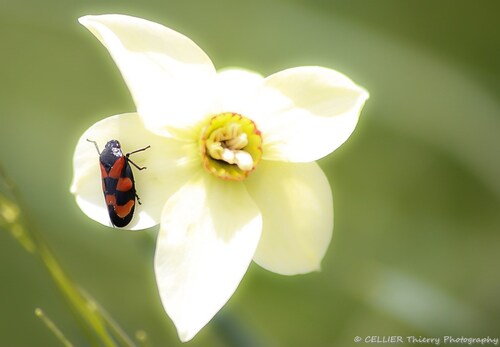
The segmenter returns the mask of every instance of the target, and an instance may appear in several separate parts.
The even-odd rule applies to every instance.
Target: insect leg
[[[126,154],[126,156],[129,162],[133,165],[139,170],[142,170],[147,168],[145,167],[140,167],[131,160],[129,158],[130,155],[135,153],[143,151],[151,147],[149,144],[148,146],[134,151]]]
[[[133,160],[128,159],[128,162],[135,166],[138,170],[142,170],[148,168],[144,166],[145,167],[140,167],[132,161]]]
[[[131,152],[126,154],[127,158],[128,157],[132,154],[142,151],[143,151],[151,147],[149,144],[148,146],[137,150]]]

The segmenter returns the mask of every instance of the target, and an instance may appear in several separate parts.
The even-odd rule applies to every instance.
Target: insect
[[[96,141],[86,140],[94,144],[99,155],[102,183],[102,187],[110,219],[113,226],[120,227],[124,227],[129,224],[134,214],[136,197],[138,203],[141,204],[138,196],[136,193],[134,177],[130,164],[134,165],[139,170],[147,169],[144,167],[140,167],[128,158],[130,155],[150,148],[150,146],[145,147],[123,155],[119,141],[113,139],[107,142],[103,151],[100,152]]]

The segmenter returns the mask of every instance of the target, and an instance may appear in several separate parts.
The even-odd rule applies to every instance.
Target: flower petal
[[[333,70],[320,67],[298,67],[279,72],[266,78],[261,93],[256,101],[255,120],[263,135],[263,159],[268,160],[299,162],[307,162],[319,159],[329,154],[341,145],[351,134],[356,126],[361,109],[368,97],[368,93],[360,87],[356,86],[349,78]]]
[[[182,129],[205,116],[213,101],[210,86],[216,76],[215,69],[210,59],[195,43],[185,36],[159,24],[142,19],[123,15],[101,15],[99,16],[86,16],[79,19],[80,23],[89,29],[107,48],[121,72],[134,99],[138,112],[144,119],[147,128],[154,132],[168,136],[172,136],[176,129]]]
[[[288,163],[263,161],[257,169],[245,182],[248,191],[261,210],[263,221],[263,232],[254,259],[256,263],[268,270],[285,275],[290,275],[306,273],[320,269],[320,263],[330,243],[333,227],[333,212],[332,195],[327,178],[316,163]]]
[[[255,102],[256,94],[260,89],[265,79],[259,74],[248,70],[237,68],[225,68],[217,72],[217,93],[218,109],[213,110],[213,113],[233,112],[241,114],[247,117],[252,118],[253,103]]]
[[[110,220],[103,195],[99,164],[99,156],[94,145],[86,140],[96,141],[101,151],[109,140],[116,139],[121,142],[123,154],[151,145],[150,149],[131,155],[131,160],[139,166],[146,166],[147,169],[139,171],[133,167],[136,189],[142,204],[136,204],[135,214],[130,224],[124,228],[133,230],[144,229],[158,224],[164,203],[169,196],[188,180],[191,173],[196,172],[196,166],[200,167],[199,158],[189,156],[196,152],[196,144],[191,148],[186,143],[157,136],[146,130],[140,117],[134,113],[129,113],[106,118],[94,124],[80,137],[75,150],[73,161],[74,174],[71,189],[79,206],[86,215],[104,225],[111,226]]]
[[[176,326],[181,340],[188,341],[212,318],[227,301],[236,289],[248,267],[257,246],[260,237],[262,223],[259,211],[241,183],[225,181],[203,174],[188,183],[170,198],[162,213],[161,229],[158,238],[155,259],[155,271],[160,295],[164,308]]]

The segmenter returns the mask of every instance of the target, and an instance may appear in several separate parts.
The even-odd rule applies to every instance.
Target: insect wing
[[[123,227],[129,224],[133,216],[135,208],[135,200],[136,194],[133,174],[127,157],[122,154],[118,140],[112,140],[107,143],[105,148],[100,155],[100,163],[102,179],[102,186],[106,204],[108,209],[108,213],[112,224],[117,227]]]

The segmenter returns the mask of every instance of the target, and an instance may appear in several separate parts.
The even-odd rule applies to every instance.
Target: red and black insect
[[[106,143],[104,150],[101,153],[96,142],[86,139],[94,144],[99,155],[102,183],[102,187],[111,223],[117,227],[123,227],[129,224],[134,214],[136,197],[139,204],[141,203],[136,193],[133,173],[129,163],[133,165],[139,170],[147,169],[144,167],[140,167],[129,159],[130,155],[150,148],[150,146],[145,147],[123,155],[119,141],[115,140],[111,140]]]

